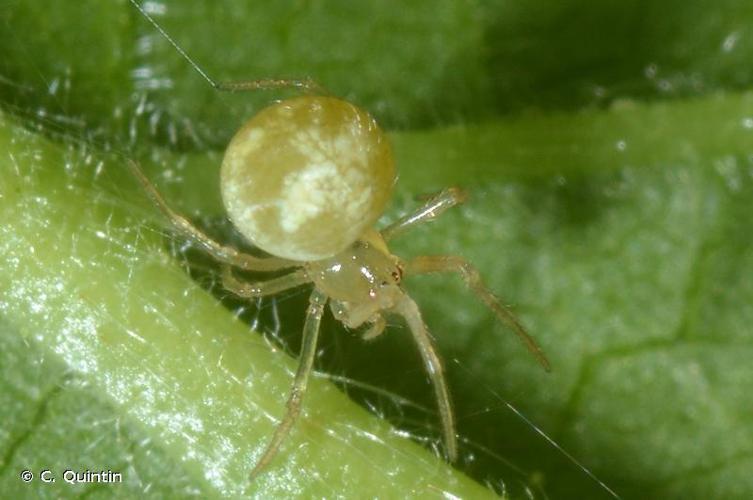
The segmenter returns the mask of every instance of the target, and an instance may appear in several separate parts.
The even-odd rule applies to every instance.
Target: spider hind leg
[[[184,236],[196,243],[217,260],[244,270],[259,271],[272,271],[299,266],[299,264],[289,260],[276,257],[261,258],[240,252],[233,247],[225,246],[211,238],[195,226],[189,220],[172,209],[167,203],[164,198],[154,185],[146,176],[136,161],[128,160],[129,168],[152,200],[168,219],[176,230]]]
[[[413,212],[406,215],[400,218],[381,231],[382,238],[387,241],[418,224],[422,223],[431,222],[448,209],[461,204],[467,200],[467,192],[457,187],[451,187],[443,190],[436,194],[429,196],[427,201],[420,207]]]

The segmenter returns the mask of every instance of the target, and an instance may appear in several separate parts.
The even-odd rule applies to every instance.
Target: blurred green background
[[[327,88],[371,111],[393,138],[400,176],[388,220],[416,205],[415,196],[457,183],[473,193],[469,204],[395,243],[398,254],[462,253],[479,267],[492,288],[511,304],[551,358],[554,372],[545,375],[510,335],[449,276],[407,282],[447,362],[463,449],[458,468],[500,494],[602,499],[607,493],[503,406],[508,399],[613,489],[626,498],[749,498],[753,492],[752,366],[753,274],[753,97],[747,92],[753,78],[753,5],[740,1],[580,2],[423,1],[411,2],[300,0],[248,5],[230,1],[147,2],[148,9],[202,68],[218,80],[311,76]],[[1,201],[3,215],[0,313],[3,427],[0,431],[0,489],[27,494],[17,476],[25,460],[41,464],[80,458],[82,442],[93,466],[110,456],[134,470],[127,485],[93,488],[94,495],[235,495],[233,486],[253,458],[239,451],[211,477],[205,472],[213,443],[241,443],[227,409],[206,413],[201,381],[179,401],[214,436],[199,446],[158,418],[164,408],[144,395],[188,372],[175,389],[201,378],[185,368],[227,340],[227,327],[249,337],[248,328],[230,321],[241,305],[218,290],[212,265],[169,234],[148,230],[165,224],[123,169],[124,158],[139,158],[171,202],[217,236],[236,241],[222,220],[215,173],[225,143],[248,115],[286,92],[228,95],[217,94],[126,1],[61,3],[9,0],[0,11],[0,99],[6,113]],[[344,390],[420,440],[438,445],[434,404],[414,347],[399,322],[378,342],[364,343],[326,319],[318,368],[348,380]],[[321,478],[344,468],[336,448],[313,440],[309,452],[316,460],[273,469],[258,495],[376,495],[364,480],[342,480],[321,491]],[[239,314],[259,331],[271,331],[294,353],[307,296],[298,293]],[[160,316],[164,331],[146,339],[147,349],[126,339],[136,309]],[[373,476],[416,477],[413,454],[375,460]],[[272,371],[269,412],[279,415],[290,374]],[[227,373],[198,368],[213,389]],[[458,494],[469,497],[483,494],[458,478]],[[250,374],[231,394],[257,391]],[[397,491],[420,497],[413,484],[395,480]],[[51,496],[76,490],[53,490],[36,484],[38,493]],[[89,422],[61,432],[74,416]],[[394,396],[356,387],[357,380]],[[181,310],[188,295],[197,311]],[[394,394],[430,411],[399,403]],[[322,415],[339,415],[341,406],[333,406]]]

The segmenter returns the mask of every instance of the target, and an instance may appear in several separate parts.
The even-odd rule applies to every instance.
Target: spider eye
[[[397,271],[393,271],[391,274],[393,278],[396,283],[399,283],[401,279],[401,273]]]

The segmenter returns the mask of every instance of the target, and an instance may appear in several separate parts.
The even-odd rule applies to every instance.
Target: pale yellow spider
[[[247,240],[271,256],[265,258],[255,257],[214,241],[171,208],[133,160],[129,165],[148,193],[177,230],[193,240],[224,265],[223,286],[240,297],[253,298],[267,296],[307,284],[313,284],[303,334],[299,365],[287,403],[287,410],[268,445],[250,474],[253,478],[273,459],[297,418],[314,361],[320,323],[327,301],[335,318],[351,329],[366,326],[363,337],[370,340],[385,331],[385,313],[403,317],[418,347],[435,392],[448,460],[457,459],[457,442],[453,412],[442,363],[416,304],[400,284],[405,276],[441,272],[456,272],[498,319],[513,330],[548,371],[549,364],[541,350],[508,309],[484,286],[476,268],[458,256],[423,256],[404,261],[390,252],[386,242],[413,226],[430,220],[465,200],[464,192],[452,187],[432,196],[424,205],[378,232],[373,227],[389,200],[395,180],[394,160],[388,140],[372,117],[351,103],[329,96],[307,95],[280,101],[260,111],[238,131],[226,149],[220,173],[222,199],[232,223]],[[176,48],[216,89],[235,90],[287,87],[316,91],[319,86],[308,80],[260,80],[223,84],[210,79],[134,1],[130,0]],[[247,271],[290,271],[285,275],[254,283],[240,281],[232,274],[232,267]]]

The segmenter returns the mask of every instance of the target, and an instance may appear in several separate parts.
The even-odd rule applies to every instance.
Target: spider
[[[238,130],[226,149],[220,172],[221,195],[228,217],[242,236],[270,256],[256,257],[215,241],[171,208],[133,159],[129,161],[130,168],[157,206],[177,230],[223,264],[222,285],[236,296],[249,299],[273,295],[289,289],[313,283],[303,333],[299,364],[287,402],[287,409],[267,446],[251,472],[252,479],[272,461],[300,413],[303,398],[314,361],[321,318],[328,303],[333,316],[350,329],[363,328],[363,339],[373,339],[385,332],[385,314],[402,316],[414,339],[435,392],[448,460],[455,461],[458,453],[453,410],[441,360],[417,306],[401,284],[406,276],[445,272],[456,273],[499,320],[515,332],[547,372],[550,366],[543,352],[511,312],[484,285],[477,269],[459,256],[420,256],[406,261],[391,253],[387,242],[417,225],[431,221],[448,209],[466,201],[466,193],[455,186],[431,196],[421,207],[378,231],[373,227],[389,200],[396,177],[391,145],[377,123],[367,112],[346,101],[325,94],[312,80],[280,80],[270,79],[223,83],[212,80],[134,0],[129,0],[175,48],[215,89],[232,91],[290,87],[300,89],[308,94],[279,101],[260,111]],[[284,275],[257,282],[244,282],[234,275],[233,268],[245,271],[289,271]]]

